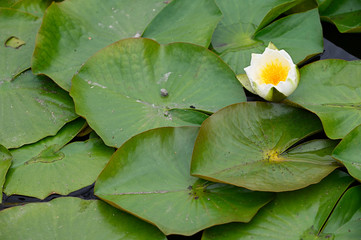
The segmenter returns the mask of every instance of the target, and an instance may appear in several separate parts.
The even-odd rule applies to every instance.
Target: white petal
[[[274,85],[268,84],[260,84],[254,83],[254,86],[252,86],[254,90],[260,97],[264,98],[266,97],[273,86]]]
[[[252,53],[251,61],[250,65],[251,63],[251,67],[252,65],[257,66],[260,62],[261,60],[262,62],[262,54],[258,54]]]
[[[297,77],[298,79],[298,73],[297,66],[293,64],[291,67],[291,68],[288,74],[287,79],[290,79],[295,82],[297,80],[298,83]]]
[[[294,80],[286,79],[286,81],[282,81],[277,85],[275,87],[278,91],[282,93],[286,96],[288,96],[296,89],[297,85],[295,85],[293,81]]]
[[[293,65],[294,64],[291,57],[290,56],[285,50],[281,50],[279,51],[280,55],[281,55],[286,59],[287,59],[288,62]]]

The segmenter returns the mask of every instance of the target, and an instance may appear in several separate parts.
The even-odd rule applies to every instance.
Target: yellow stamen
[[[290,66],[286,65],[284,65],[277,59],[268,64],[266,64],[266,65],[262,70],[260,76],[264,84],[269,84],[278,85],[280,81],[284,81],[287,79],[288,73],[290,69]]]
[[[274,150],[271,150],[265,154],[265,156],[266,160],[267,160],[272,163],[279,163],[283,161],[284,159],[280,156],[278,152]]]

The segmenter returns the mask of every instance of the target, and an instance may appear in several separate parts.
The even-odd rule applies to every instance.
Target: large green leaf
[[[56,83],[66,90],[70,90],[71,80],[72,77],[86,60],[100,49],[120,39],[136,36],[141,36],[145,28],[154,17],[166,4],[164,0],[114,0],[102,1],[100,5],[99,0],[70,0],[57,3],[53,3],[47,10],[37,37],[36,47],[34,52],[32,66],[34,72],[45,74],[52,78]]]
[[[242,88],[231,69],[217,56],[205,48],[187,43],[175,43],[167,45],[160,45],[151,39],[125,39],[109,46],[91,57],[74,77],[72,83],[71,95],[75,102],[77,113],[85,117],[90,125],[108,145],[118,147],[129,138],[141,132],[157,127],[170,126],[198,125],[208,116],[204,113],[197,110],[212,112],[233,103],[245,101],[245,96]]]
[[[61,89],[49,79],[43,76],[35,76],[29,70],[19,76],[10,82],[6,81],[0,82],[0,101],[1,105],[0,124],[0,143],[7,148],[15,148],[26,144],[35,142],[49,135],[55,135],[60,128],[68,122],[78,117],[74,111],[74,104],[68,93]]]
[[[263,208],[259,212],[250,223],[234,223],[212,228],[205,231],[202,240],[216,240],[220,239],[235,240],[247,239],[268,240],[276,240],[325,239],[333,239],[331,234],[322,233],[322,227],[331,213],[338,200],[353,180],[352,178],[343,172],[338,171],[333,173],[318,184],[310,186],[304,189],[292,192],[278,193],[276,199]],[[345,240],[350,238],[340,238]],[[360,229],[352,229],[358,231]]]
[[[319,10],[321,17],[321,19],[326,21],[333,22],[336,26],[340,32],[344,33],[361,32],[361,1],[357,0],[317,0],[319,4]]]
[[[41,18],[43,17],[44,13],[47,8],[53,1],[54,0],[20,0],[15,3],[15,4],[11,6],[11,8],[20,10],[25,12],[30,13]]]
[[[110,240],[166,240],[166,237],[156,228],[126,213],[120,211],[112,207],[101,201],[95,200],[82,200],[78,198],[68,198],[58,198],[50,202],[42,203],[31,203],[24,206],[20,206],[7,209],[0,212],[0,239],[5,240],[21,240],[28,239],[47,240],[51,239],[62,240],[76,239],[97,240],[101,239]]]
[[[325,233],[330,233],[334,234],[336,240],[339,239],[343,240],[350,239],[360,239],[361,235],[361,186],[357,186],[352,188],[348,190],[340,200],[331,215],[322,231]]]
[[[11,5],[12,5],[17,1],[15,0],[0,0],[0,7],[11,7]]]
[[[352,176],[360,181],[361,181],[361,147],[360,149],[361,143],[361,125],[360,125],[354,129],[347,135],[345,137],[340,143],[334,150],[332,156],[336,159],[340,161],[347,169]]]
[[[43,199],[49,195],[55,193],[64,195],[89,185],[93,183],[114,152],[114,150],[105,146],[99,138],[92,138],[84,142],[74,142],[65,146],[64,145],[68,142],[80,131],[84,124],[84,120],[79,119],[65,126],[56,136],[46,138],[36,143],[19,148],[11,151],[13,158],[13,164],[9,170],[4,188],[4,192],[8,195],[17,194],[35,197]]]
[[[294,93],[288,97],[288,100],[301,106],[317,114],[321,120],[325,131],[328,137],[332,139],[337,139],[342,138],[354,128],[361,123],[361,61],[349,61],[331,59],[315,62],[307,65],[300,70],[301,79],[298,87]]]
[[[223,182],[260,191],[285,191],[299,189],[318,182],[339,166],[330,155],[337,142],[329,140],[315,140],[290,148],[294,144],[322,129],[320,122],[316,116],[304,110],[291,107],[286,105],[261,102],[250,102],[231,105],[219,111],[203,122],[195,145],[192,160],[191,174],[205,179]]]
[[[0,8],[0,85],[4,82],[10,81],[23,71],[30,67],[31,61],[31,56],[34,50],[36,33],[41,23],[41,18],[35,16],[15,9]]]
[[[273,42],[278,48],[286,50],[291,56],[294,62],[298,63],[306,59],[310,56],[319,53],[323,51],[322,30],[317,9],[288,16],[280,19],[270,24],[269,23],[282,13],[301,2],[302,1],[280,0],[272,0],[268,1],[260,0],[247,0],[243,1],[233,0],[218,0],[217,3],[224,16],[214,32],[212,39],[212,46],[237,74],[244,74],[244,68],[250,64],[251,57],[251,53],[262,53],[269,42]]]
[[[2,189],[5,182],[6,175],[10,166],[12,162],[12,156],[11,154],[4,146],[0,145],[0,205],[2,202]]]
[[[269,193],[255,192],[229,185],[211,182],[190,176],[189,172],[191,156],[194,143],[199,127],[182,127],[180,128],[164,128],[154,129],[140,134],[127,141],[113,156],[111,160],[99,177],[95,186],[95,194],[104,200],[154,224],[166,234],[176,234],[191,235],[203,229],[213,225],[236,221],[248,222],[262,206],[272,199],[273,194]]]
[[[163,44],[173,42],[188,42],[208,47],[215,28],[222,16],[221,12],[213,0],[209,1],[210,0],[174,0],[156,16],[144,32],[143,37],[149,37]]]

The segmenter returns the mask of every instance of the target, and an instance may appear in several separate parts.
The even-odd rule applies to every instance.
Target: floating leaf
[[[56,136],[46,138],[36,143],[19,148],[11,151],[13,158],[13,164],[9,170],[4,188],[4,192],[8,195],[16,194],[30,196],[42,199],[53,193],[64,195],[89,185],[93,183],[112,155],[114,150],[105,146],[99,138],[93,138],[83,142],[75,142],[65,145],[68,142],[81,130],[84,125],[84,120],[80,119],[66,125]]]
[[[361,125],[360,125],[354,129],[347,135],[344,138],[340,143],[334,150],[332,156],[336,159],[340,161],[347,169],[352,176],[360,181],[361,181],[361,147],[360,149],[361,143]]]
[[[53,1],[54,0],[20,0],[15,3],[15,4],[11,6],[11,8],[20,10],[25,12],[30,13],[34,15],[42,18],[44,14],[45,11]],[[58,1],[60,0],[56,0],[54,1]]]
[[[280,19],[270,24],[278,16],[300,2],[301,1],[275,0],[266,1],[262,0],[247,0],[243,1],[233,0],[218,0],[216,2],[222,12],[224,17],[218,25],[212,37],[212,46],[225,62],[229,64],[236,74],[243,74],[245,69],[250,63],[252,53],[262,53],[270,42],[274,43],[278,48],[286,50],[291,56],[295,63],[303,61],[309,57],[323,51],[322,30],[317,9],[288,16]]]
[[[74,104],[68,93],[61,89],[49,79],[43,76],[34,76],[31,71],[27,71],[10,82],[5,81],[0,82],[0,101],[1,105],[0,126],[0,143],[7,148],[15,148],[27,144],[35,142],[49,135],[55,135],[58,130],[68,122],[78,117],[74,111]]]
[[[77,198],[66,197],[68,198],[58,198],[46,203],[32,203],[7,209],[0,212],[0,238],[3,240],[44,239],[78,239],[97,240],[101,239],[112,240],[166,240],[166,237],[156,228],[126,213],[120,211],[112,207],[101,201],[95,200],[84,200]]]
[[[47,10],[37,37],[36,47],[33,58],[32,67],[33,71],[37,74],[45,74],[54,80],[58,85],[67,90],[70,90],[71,80],[72,76],[76,73],[84,62],[97,51],[110,44],[121,39],[136,36],[141,36],[145,28],[158,12],[166,5],[163,0],[115,0],[103,1],[100,5],[98,0],[69,0],[58,3],[53,3]]]
[[[0,87],[3,82],[10,81],[22,72],[30,67],[31,57],[34,50],[36,33],[41,23],[41,19],[31,14],[16,10],[17,9],[0,8]]]
[[[311,239],[333,239],[332,234],[324,233],[321,229],[327,220],[338,200],[353,180],[350,176],[337,170],[318,184],[310,186],[304,189],[292,192],[278,193],[276,199],[263,208],[259,212],[250,223],[234,223],[212,228],[204,232],[202,240],[216,240],[220,239],[235,240],[247,239],[268,240],[288,240]],[[351,238],[340,238],[343,239],[353,239]],[[356,230],[360,229],[360,226]]]
[[[154,129],[140,134],[127,141],[113,156],[111,160],[99,177],[95,186],[95,194],[104,200],[154,224],[166,234],[176,234],[191,235],[203,229],[213,225],[236,221],[248,222],[262,206],[272,199],[273,194],[269,193],[255,192],[224,184],[211,182],[193,177],[189,175],[190,161],[194,143],[199,127],[182,127],[180,128],[164,128]]]
[[[212,35],[216,26],[221,18],[222,14],[214,1],[204,0],[174,0],[157,15],[146,29],[142,36],[154,39],[162,44],[174,42],[188,42],[208,47],[210,43]]]
[[[301,79],[298,87],[294,93],[288,97],[288,100],[305,108],[315,113],[321,119],[325,132],[329,138],[334,139],[342,138],[354,128],[361,124],[361,61],[349,61],[330,59],[328,60],[318,61],[305,66],[300,70]]]
[[[331,233],[335,236],[334,240],[341,239],[356,239],[360,238],[361,234],[361,186],[357,186],[350,189],[344,194],[333,211],[324,228],[322,231],[326,233]]]
[[[13,5],[16,1],[17,0],[1,0],[0,3],[0,7],[9,7]]]
[[[304,143],[291,148],[296,143],[322,129],[320,122],[316,116],[304,110],[291,107],[286,105],[261,102],[250,102],[231,105],[219,111],[203,122],[193,152],[191,174],[212,181],[218,181],[260,191],[286,191],[299,189],[318,182],[339,166],[330,155],[337,142],[329,140],[316,140]]]
[[[245,96],[242,88],[231,69],[220,59],[214,54],[205,48],[191,44],[183,43],[175,43],[167,45],[160,45],[151,39],[125,39],[109,46],[100,51],[89,59],[74,77],[72,83],[71,95],[75,102],[77,113],[85,117],[90,125],[104,141],[107,145],[118,147],[132,136],[149,129],[166,126],[198,125],[207,117],[203,112],[212,112],[233,103],[245,101]]]
[[[0,205],[2,202],[2,189],[5,182],[5,178],[9,168],[10,168],[12,157],[11,153],[7,150],[4,146],[0,145],[0,191]]]
[[[319,10],[321,17],[321,19],[330,22],[334,23],[338,29],[342,33],[346,33],[361,32],[361,1],[356,0],[317,0],[319,4]]]

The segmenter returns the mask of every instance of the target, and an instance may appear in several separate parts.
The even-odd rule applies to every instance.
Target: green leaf
[[[360,160],[361,152],[360,148],[361,144],[361,124],[359,126],[352,130],[349,134],[344,137],[340,143],[334,150],[332,156],[339,161],[346,167],[350,174],[352,176],[360,181],[361,181],[361,158]]]
[[[224,16],[224,17],[218,25],[212,37],[212,46],[225,62],[229,64],[236,74],[243,74],[245,69],[250,63],[252,53],[262,53],[270,42],[274,43],[279,49],[283,49],[289,53],[295,63],[299,63],[314,55],[323,51],[323,45],[322,30],[317,9],[288,16],[280,19],[271,23],[275,18],[301,1],[270,0],[272,1],[254,0],[239,1],[233,0],[216,1]]]
[[[12,80],[19,74],[30,67],[31,61],[31,56],[34,50],[36,33],[41,23],[41,18],[35,16],[31,14],[16,10],[17,9],[0,8],[0,87],[3,82],[7,82]]]
[[[0,0],[0,7],[11,7],[16,1],[17,0]]]
[[[0,212],[0,238],[3,240],[44,239],[55,239],[59,240],[78,239],[97,240],[101,239],[112,240],[166,240],[166,237],[156,228],[126,213],[120,211],[98,200],[84,200],[77,198],[66,197],[68,198],[58,198],[49,202],[39,203],[32,203],[7,209]]]
[[[335,235],[335,240],[340,239],[356,239],[360,238],[361,234],[361,186],[357,186],[350,189],[344,194],[333,211],[324,228],[322,231],[326,233],[331,233]]]
[[[32,14],[41,18],[43,17],[45,11],[53,1],[54,0],[20,0],[15,3],[15,4],[11,6],[11,8],[16,9]],[[55,0],[58,1],[60,0]]]
[[[84,127],[84,120],[79,119],[63,127],[56,136],[46,138],[36,143],[19,148],[11,151],[13,158],[13,164],[9,170],[4,188],[4,192],[8,195],[16,194],[30,196],[42,199],[54,193],[64,195],[89,185],[93,183],[112,155],[114,150],[105,146],[99,138],[93,138],[83,142],[75,142],[65,145],[68,142]]]
[[[243,90],[231,69],[218,57],[207,49],[196,45],[185,43],[175,43],[167,45],[161,45],[149,39],[125,39],[109,46],[100,51],[89,59],[74,77],[72,83],[72,88],[70,93],[74,100],[77,113],[85,117],[90,125],[104,141],[107,145],[118,147],[132,136],[149,129],[166,126],[176,126],[199,125],[202,120],[207,117],[203,112],[213,112],[232,103],[241,102],[246,100]]]
[[[332,239],[330,234],[322,233],[321,229],[339,199],[344,192],[353,180],[350,176],[337,170],[318,184],[310,186],[304,189],[296,191],[282,193],[278,193],[277,197],[269,204],[263,208],[259,212],[250,223],[233,223],[208,229],[204,232],[202,240],[214,240],[219,239],[236,240],[246,239],[269,240],[283,240],[316,239]]]
[[[342,33],[352,33],[361,32],[361,1],[349,0],[332,0],[322,1],[318,0],[319,4],[319,10],[321,17],[321,19],[330,22],[334,23],[338,29]]]
[[[318,61],[305,66],[300,71],[301,79],[298,87],[293,94],[288,97],[288,100],[305,108],[315,113],[321,119],[325,132],[330,139],[338,139],[342,138],[354,128],[361,124],[361,61],[349,61],[330,59],[328,60]]]
[[[49,79],[43,76],[34,76],[31,71],[27,71],[10,82],[6,81],[0,81],[0,101],[1,105],[0,124],[0,143],[7,148],[16,148],[26,144],[32,143],[50,135],[55,135],[58,130],[68,122],[78,117],[74,111],[74,104],[68,93],[61,89]]]
[[[113,156],[111,160],[99,177],[95,186],[95,194],[102,199],[143,219],[154,224],[166,234],[174,234],[191,235],[203,229],[213,225],[236,221],[248,222],[262,206],[272,199],[273,194],[269,193],[255,192],[224,184],[211,182],[193,177],[189,175],[190,161],[194,143],[199,127],[182,127],[180,128],[164,128],[154,129],[140,134],[127,141]]]
[[[0,205],[2,202],[2,192],[3,186],[5,182],[6,175],[11,165],[12,161],[12,156],[11,154],[4,146],[0,145],[0,191]]]
[[[222,17],[222,14],[214,1],[204,0],[174,0],[157,15],[146,29],[143,35],[143,37],[151,38],[163,44],[173,42],[188,42],[208,47],[210,43],[212,35],[216,26]]]
[[[286,191],[299,189],[318,182],[339,166],[330,155],[337,142],[329,140],[316,140],[304,143],[291,148],[297,142],[317,132],[322,130],[320,122],[316,116],[304,110],[291,107],[286,105],[261,102],[249,102],[231,105],[217,112],[203,122],[193,152],[191,174],[212,181],[217,181],[260,191]]]
[[[97,51],[118,40],[141,35],[148,24],[161,9],[166,5],[163,0],[113,0],[105,1],[100,4],[98,0],[71,0],[52,4],[45,13],[42,25],[37,36],[37,40],[32,62],[32,68],[35,74],[45,74],[54,80],[58,85],[67,90],[70,90],[72,76],[76,73],[84,62]]]

